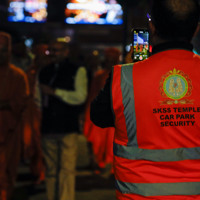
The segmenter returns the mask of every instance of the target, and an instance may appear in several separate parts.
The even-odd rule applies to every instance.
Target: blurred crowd
[[[30,166],[30,171],[33,177],[34,184],[39,184],[45,180],[48,200],[53,200],[57,199],[62,200],[74,200],[75,196],[75,183],[77,152],[77,134],[83,134],[87,140],[89,152],[90,162],[88,168],[94,173],[107,179],[113,172],[113,146],[114,128],[107,128],[103,129],[96,126],[90,121],[90,104],[104,85],[112,67],[120,63],[121,53],[119,49],[115,47],[109,47],[104,49],[101,53],[95,49],[87,53],[83,54],[76,50],[74,45],[62,40],[54,38],[47,43],[34,43],[31,48],[26,46],[23,39],[12,41],[12,36],[4,32],[0,32],[0,120],[2,130],[0,133],[0,178],[0,200],[12,199],[12,193],[17,175],[17,170],[19,162],[23,162]]]

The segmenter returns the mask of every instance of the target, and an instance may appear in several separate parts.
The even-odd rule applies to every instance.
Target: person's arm
[[[132,54],[133,56],[134,49],[132,45],[130,48],[130,50],[127,54],[125,58],[125,62],[126,64],[131,63],[133,63]]]
[[[102,89],[98,95],[92,102],[90,108],[90,116],[91,120],[95,125],[100,127],[103,128],[110,127],[114,127],[114,116],[112,111],[111,102],[111,91],[110,87],[111,81],[111,76],[108,77],[110,78],[108,78],[104,88]]]
[[[21,75],[16,77],[16,82],[17,84],[15,88],[15,93],[10,101],[11,111],[15,116],[19,116],[20,117],[23,112],[26,108],[27,106],[27,102],[30,97],[29,86],[27,76],[25,73],[21,73]]]
[[[62,89],[55,89],[54,94],[54,95],[58,97],[63,101],[69,104],[74,105],[79,105],[85,102],[85,101],[87,97],[87,84],[88,86],[87,74],[86,70],[84,67],[80,67],[77,72],[75,78],[75,86],[74,84],[75,90],[73,91],[69,91]]]
[[[41,109],[41,96],[40,91],[38,78],[36,78],[35,88],[33,89],[35,89],[34,92],[34,101],[38,108]]]

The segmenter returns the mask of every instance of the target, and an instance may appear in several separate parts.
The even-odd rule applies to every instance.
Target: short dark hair
[[[153,3],[151,12],[152,18],[152,22],[155,26],[158,36],[159,36],[164,39],[176,40],[178,39],[191,40],[196,29],[199,19],[200,14],[200,10],[199,5],[197,0],[154,0]]]

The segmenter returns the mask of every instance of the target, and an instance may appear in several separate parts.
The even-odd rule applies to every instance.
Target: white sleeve
[[[69,104],[74,105],[79,105],[85,102],[85,101],[87,97],[87,84],[88,86],[87,74],[86,70],[84,67],[80,67],[77,71],[75,78],[75,81],[74,86],[75,90],[74,91],[70,91],[62,89],[56,89],[55,91],[55,95],[61,99],[63,101]]]

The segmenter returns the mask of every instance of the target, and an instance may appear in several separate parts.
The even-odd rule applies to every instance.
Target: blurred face
[[[34,47],[33,52],[35,55],[34,64],[35,62],[36,67],[41,68],[51,63],[51,60],[49,56],[49,49],[48,45],[44,44],[38,44],[38,45]]]
[[[62,61],[68,56],[69,50],[65,48],[63,44],[58,42],[56,43],[55,43],[51,45],[50,46],[49,50],[50,52],[50,56],[51,56],[53,61],[56,62],[60,62]]]
[[[8,65],[9,64],[10,56],[10,52],[8,38],[4,36],[0,35],[0,67],[3,67]]]

